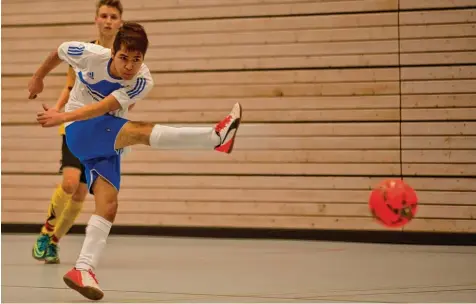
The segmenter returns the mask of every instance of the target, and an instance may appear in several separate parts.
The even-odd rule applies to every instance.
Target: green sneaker
[[[37,239],[32,250],[32,255],[34,259],[39,260],[44,260],[46,253],[46,249],[50,241],[50,238],[48,234],[45,234],[41,233],[39,237]]]
[[[58,245],[51,242],[49,242],[46,249],[46,252],[44,260],[45,260],[45,264],[59,264],[60,262],[59,256],[58,253],[59,250]]]

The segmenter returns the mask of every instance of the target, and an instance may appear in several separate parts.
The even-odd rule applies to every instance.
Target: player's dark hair
[[[107,6],[115,8],[119,11],[119,12],[122,17],[123,11],[123,6],[120,0],[99,0],[96,5],[96,15],[98,14],[99,10],[102,6]]]
[[[113,52],[115,53],[120,50],[122,46],[129,51],[137,51],[141,52],[144,57],[148,48],[148,44],[149,44],[147,35],[143,26],[137,23],[133,22],[124,22],[123,26],[119,30],[115,38],[113,45]]]

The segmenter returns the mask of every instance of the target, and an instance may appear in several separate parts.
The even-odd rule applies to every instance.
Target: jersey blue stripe
[[[146,84],[146,80],[143,78],[138,78],[136,85],[133,90],[127,92],[128,95],[131,99],[141,93],[144,89]]]
[[[75,56],[79,56],[83,54],[85,47],[84,45],[79,45],[81,46],[69,46],[67,51],[68,55]]]
[[[146,84],[146,80],[144,79],[142,79],[141,85],[137,91],[129,95],[129,96],[131,99],[135,97],[141,93],[145,88]]]
[[[137,90],[140,85],[142,78],[138,78],[135,84],[134,88],[128,91],[127,92],[127,93],[130,97],[130,93],[131,94],[135,91]]]

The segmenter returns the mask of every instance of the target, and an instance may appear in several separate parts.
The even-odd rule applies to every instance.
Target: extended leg
[[[131,121],[126,123],[118,133],[115,144],[115,149],[118,149],[133,145],[140,144],[149,145],[156,148],[169,149],[214,149],[221,152],[230,153],[232,150],[235,136],[241,120],[241,106],[237,103],[228,115],[214,127],[173,127],[143,122],[137,122]]]

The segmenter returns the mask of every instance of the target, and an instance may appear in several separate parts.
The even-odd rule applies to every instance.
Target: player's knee
[[[85,199],[88,192],[88,189],[86,185],[80,183],[77,189],[74,193],[72,197],[72,200],[78,202],[83,202]]]
[[[110,200],[105,207],[105,218],[111,222],[114,222],[116,214],[117,214],[118,207],[118,203],[117,200]]]
[[[77,190],[79,186],[79,181],[73,178],[66,177],[63,179],[62,186],[63,190],[67,193],[70,194],[74,194]]]

